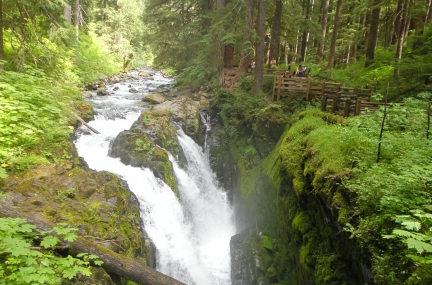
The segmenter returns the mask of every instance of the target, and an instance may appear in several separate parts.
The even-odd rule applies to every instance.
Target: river
[[[101,134],[93,134],[84,126],[78,130],[75,145],[79,153],[92,169],[99,171],[105,170],[114,173],[126,181],[130,189],[139,199],[142,219],[147,233],[156,247],[157,270],[188,284],[205,285],[231,285],[230,258],[230,237],[236,233],[232,217],[233,213],[224,190],[219,187],[215,175],[210,168],[208,151],[199,146],[179,128],[178,139],[188,162],[182,169],[172,156],[170,157],[178,183],[180,199],[176,197],[171,189],[162,181],[156,178],[149,169],[126,166],[118,159],[107,156],[110,143],[121,131],[129,129],[142,111],[149,108],[148,104],[142,101],[142,98],[153,92],[159,86],[173,83],[172,79],[168,79],[156,72],[151,79],[144,79],[138,76],[138,71],[130,72],[133,78],[129,81],[108,86],[107,89],[111,94],[107,96],[93,96],[87,100],[93,104],[96,113],[95,120],[90,122],[91,126],[98,130]],[[129,92],[132,86],[139,92],[135,93]],[[152,70],[144,70],[152,74]]]

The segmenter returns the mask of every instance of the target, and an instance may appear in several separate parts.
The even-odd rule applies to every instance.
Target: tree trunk
[[[76,32],[76,39],[78,42],[79,38],[79,34],[80,18],[80,2],[79,0],[75,0],[74,11],[74,24]]]
[[[233,69],[234,50],[234,45],[232,44],[227,44],[226,46],[225,44],[224,55],[224,64],[225,68],[229,69]]]
[[[396,44],[394,43],[398,42],[399,34],[402,20],[403,4],[403,0],[398,0],[397,8],[396,12],[396,16],[394,26],[394,30],[392,40],[392,44]]]
[[[328,12],[330,0],[323,0],[323,4],[321,20],[321,35],[323,37],[319,39],[318,43],[317,54],[320,59],[323,59],[324,51],[324,43],[326,35],[327,30]]]
[[[432,22],[432,0],[429,0],[428,13],[426,18],[426,22],[427,24],[431,22]]]
[[[428,12],[428,9],[424,9],[425,7],[423,3],[419,2],[416,1],[411,3],[416,6],[413,6],[412,13],[413,13],[412,17],[415,25],[415,35],[419,35],[423,34],[425,24]],[[419,3],[422,3],[420,6]]]
[[[374,59],[375,47],[376,49],[378,34],[379,26],[379,22],[381,9],[380,4],[380,0],[375,0],[374,3],[374,7],[371,14],[372,19],[370,24],[368,37],[366,53],[366,58],[365,67],[367,67],[371,65]]]
[[[262,92],[263,75],[264,69],[264,53],[265,43],[264,41],[265,37],[265,23],[267,3],[266,0],[260,0],[258,4],[257,34],[258,38],[256,57],[256,68],[254,82],[254,94],[257,95]]]
[[[342,6],[343,0],[338,0],[337,5],[334,22],[334,26],[333,31],[331,43],[329,55],[328,69],[333,69],[334,63],[334,55],[336,47],[336,43],[339,25],[340,16],[341,12],[341,8]]]
[[[402,10],[401,14],[401,19],[403,19],[400,24],[399,27],[399,31],[397,31],[398,36],[397,38],[396,59],[397,63],[399,63],[402,57],[403,46],[405,37],[405,33],[408,28],[409,22],[409,1],[406,1],[405,6]],[[397,65],[394,71],[394,74],[396,78],[399,76],[399,68]],[[405,10],[404,14],[403,10]]]
[[[69,3],[67,3],[63,10],[63,14],[65,18],[66,23],[70,25],[72,22],[72,11],[71,7]]]
[[[225,68],[229,69],[233,69],[234,50],[234,45],[232,44],[226,44],[224,47],[224,64]],[[232,0],[225,0],[224,5],[224,6],[228,5],[231,1]]]
[[[203,22],[202,29],[202,33],[203,35],[207,34],[209,29],[211,25],[211,20],[209,17],[205,17]],[[205,14],[209,13],[212,9],[212,1],[210,0],[203,0],[202,7],[203,10]]]
[[[217,47],[218,61],[217,65],[218,81],[218,86],[223,88],[224,84],[224,46],[223,42],[219,39],[217,42]],[[226,0],[217,0],[216,7],[218,9],[220,9],[224,7],[225,1]]]
[[[305,26],[304,24],[304,30],[302,35],[301,54],[300,61],[303,62],[306,60],[307,49],[309,37],[309,29],[306,24]],[[314,0],[312,0],[312,4],[309,0],[304,0],[304,4],[306,9],[305,18],[305,23],[309,21],[311,21],[310,17],[310,13],[311,15],[313,11]]]
[[[279,64],[279,55],[278,53],[280,41],[281,26],[281,22],[283,5],[282,0],[276,0],[274,20],[273,23],[271,30],[270,54],[269,57],[270,60],[274,59],[278,62],[276,63]]]
[[[287,61],[288,65],[291,64],[292,64],[293,60],[292,52],[293,50],[293,46],[291,45],[289,45],[288,50],[289,54],[288,52]]]
[[[103,262],[102,266],[107,272],[115,274],[142,285],[183,285],[185,284],[140,263],[125,256],[114,252],[109,249],[89,241],[79,236],[74,242],[63,241],[64,245],[69,246],[72,255],[76,255],[79,253],[87,253],[97,255]],[[52,225],[44,220],[35,218],[35,217],[19,211],[8,205],[4,201],[0,201],[0,217],[13,218],[23,218],[27,220],[27,223],[35,225],[38,229],[47,231],[52,229]]]
[[[243,45],[241,53],[241,57],[239,67],[239,73],[242,72],[247,72],[250,61],[250,54],[251,46],[253,46],[252,39],[251,40],[253,26],[254,6],[254,0],[245,0],[246,8],[247,9],[246,16],[246,24],[243,30]]]
[[[285,63],[286,65],[286,42],[282,43],[284,44],[280,44],[279,49],[279,57],[278,62],[279,64],[281,63]]]
[[[3,19],[2,4],[2,0],[0,0],[0,70],[3,70],[4,68],[4,66],[1,61],[4,59],[4,55],[3,38]]]

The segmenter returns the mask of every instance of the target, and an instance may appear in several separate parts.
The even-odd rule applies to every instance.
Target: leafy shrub
[[[61,284],[65,280],[70,280],[79,274],[87,276],[91,276],[90,267],[90,261],[97,265],[101,265],[102,263],[97,256],[84,253],[78,254],[76,259],[70,256],[62,258],[55,254],[53,250],[60,241],[60,237],[67,241],[74,241],[77,236],[73,233],[78,229],[68,228],[63,224],[59,224],[51,231],[38,231],[34,225],[26,224],[25,219],[0,218],[0,284]],[[59,236],[52,236],[51,233],[55,233]]]
[[[9,71],[1,71],[0,84],[0,154],[0,162],[6,166],[15,162],[20,170],[24,170],[25,166],[44,161],[43,160],[30,155],[29,156],[23,154],[32,149],[37,145],[46,145],[52,148],[64,143],[65,138],[71,133],[71,129],[67,125],[67,118],[63,111],[67,103],[71,98],[62,94],[56,87],[52,79],[46,76],[43,71],[27,66],[26,73],[20,73]],[[21,155],[24,158],[18,159]]]

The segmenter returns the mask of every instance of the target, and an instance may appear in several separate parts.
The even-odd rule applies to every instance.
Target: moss
[[[303,235],[307,233],[311,228],[312,227],[311,222],[309,218],[307,213],[303,212],[298,212],[300,213],[297,213],[293,220],[291,224],[295,230],[296,229],[299,230]]]
[[[301,195],[304,190],[305,186],[305,182],[303,181],[302,177],[297,177],[293,179],[293,187],[297,195]]]
[[[94,119],[94,112],[92,104],[89,103],[84,101],[74,101],[74,106],[77,112],[77,114],[87,122],[93,119]]]
[[[341,152],[346,142],[335,139],[340,136],[342,121],[335,117],[325,118],[318,112],[309,110],[299,115],[294,115],[275,147],[261,164],[249,169],[244,165],[239,144],[231,143],[230,150],[236,162],[239,175],[241,192],[255,216],[256,223],[278,246],[271,260],[266,263],[266,270],[273,265],[279,277],[272,283],[291,284],[311,284],[316,283],[325,284],[326,280],[331,284],[345,284],[354,283],[362,278],[353,272],[349,261],[353,253],[347,242],[349,236],[333,226],[339,217],[348,217],[350,213],[343,193],[337,183],[349,174],[349,164],[345,152]],[[328,209],[326,205],[331,208],[333,195],[341,208],[337,211]],[[324,258],[331,255],[333,259],[329,260]],[[266,261],[267,253],[261,256]]]
[[[177,133],[173,125],[170,120],[170,116],[168,111],[164,110],[155,110],[151,111],[144,111],[141,115],[139,119],[133,124],[132,128],[136,128],[141,129],[149,133],[154,134],[153,138],[158,145],[163,148],[167,150],[174,155],[179,155],[180,149],[177,139]]]
[[[176,179],[173,173],[172,163],[169,160],[168,153],[157,145],[148,134],[137,128],[132,128],[131,130],[120,133],[113,142],[109,155],[113,157],[120,157],[121,161],[126,164],[138,167],[147,167],[151,169],[155,175],[157,177],[161,179],[178,195],[178,188]]]
[[[171,162],[167,161],[162,164],[164,168],[164,180],[165,182],[172,190],[177,196],[179,195],[177,181],[173,173]]]
[[[267,249],[272,250],[274,249],[273,243],[270,237],[266,236],[262,236],[262,241],[263,247]]]

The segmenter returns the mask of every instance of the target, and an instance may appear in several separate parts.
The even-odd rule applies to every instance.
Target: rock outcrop
[[[84,236],[90,241],[98,243],[118,253],[128,256],[137,262],[155,267],[154,256],[154,248],[149,238],[144,235],[144,229],[140,219],[139,203],[137,199],[124,182],[115,175],[104,171],[98,172],[87,169],[78,162],[77,155],[73,153],[73,164],[49,165],[42,165],[27,171],[18,178],[10,177],[2,186],[2,192],[7,195],[3,202],[30,216],[47,220],[51,223],[62,222],[79,229],[78,236]],[[106,274],[102,273],[97,275],[104,275],[106,280]]]
[[[155,104],[160,104],[166,101],[166,98],[160,94],[158,93],[152,93],[154,94],[150,94],[145,97],[144,97],[143,101],[150,102],[148,103]]]
[[[121,161],[125,164],[137,167],[147,167],[152,170],[155,176],[161,179],[178,195],[177,181],[173,173],[173,168],[166,151],[159,147],[151,138],[147,133],[137,128],[130,128],[132,129],[120,133],[114,140],[110,148],[108,155],[112,157],[119,157]]]

